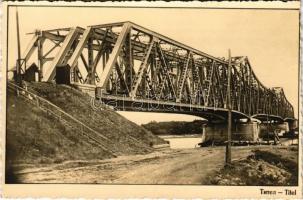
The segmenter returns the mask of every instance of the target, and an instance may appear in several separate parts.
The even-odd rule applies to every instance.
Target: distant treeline
[[[152,121],[146,124],[142,124],[143,127],[147,129],[153,133],[157,135],[173,135],[192,134],[201,134],[202,132],[202,125],[206,123],[206,121],[200,120],[195,120],[191,122],[180,121],[162,122],[160,122]]]

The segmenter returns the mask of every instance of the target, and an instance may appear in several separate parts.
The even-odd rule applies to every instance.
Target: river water
[[[185,149],[198,147],[198,143],[202,142],[202,135],[163,135],[159,137],[163,138],[165,140],[170,142],[170,148],[175,149]],[[285,138],[281,138],[280,141],[283,146],[297,145],[298,143],[298,139],[294,139],[293,141],[290,139]]]
[[[173,149],[179,149],[190,148],[194,148],[198,146],[196,145],[202,141],[202,135],[200,134],[198,135],[180,135],[176,136],[172,135],[167,135],[159,136],[162,138],[170,142],[170,147]]]

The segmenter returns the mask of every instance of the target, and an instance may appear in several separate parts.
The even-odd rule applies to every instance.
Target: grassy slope
[[[97,145],[91,144],[90,140],[80,135],[79,130],[71,130],[59,122],[47,115],[42,111],[19,98],[18,99],[12,94],[8,94],[7,129],[7,136],[8,158],[15,161],[22,162],[26,161],[33,162],[51,162],[69,159],[83,159],[106,158],[111,156],[100,149]],[[34,89],[43,97],[50,101],[95,130],[111,139],[111,144],[106,145],[112,150],[124,155],[142,153],[147,153],[152,151],[151,144],[159,144],[164,143],[164,141],[143,128],[129,121],[112,110],[94,110],[91,106],[89,96],[66,86],[55,85],[48,83],[32,83],[30,88]]]
[[[78,131],[65,126],[59,121],[47,115],[47,114],[23,99],[17,97],[12,93],[8,91],[7,117],[6,152],[6,156],[8,164],[12,162],[15,163],[37,163],[60,162],[67,159],[81,159],[85,158],[89,159],[110,157],[107,152],[105,152],[95,144],[84,137]]]

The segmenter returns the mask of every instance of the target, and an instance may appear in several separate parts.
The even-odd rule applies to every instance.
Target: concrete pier
[[[250,121],[252,122],[240,123],[234,123],[232,129],[232,140],[239,141],[257,141],[259,136],[260,128],[259,123],[254,121]],[[203,133],[202,142],[214,141],[215,142],[221,143],[227,140],[227,130],[228,126],[227,123],[223,123],[211,124],[211,123],[206,125],[203,129]]]
[[[244,141],[255,142],[267,140],[273,140],[275,137],[275,135],[281,137],[285,133],[289,132],[289,126],[287,122],[275,123],[262,123],[258,121],[252,121],[244,123],[234,123],[232,127],[232,141]],[[227,127],[228,129],[227,123],[210,123],[203,127],[203,131],[202,142],[207,142],[222,143],[227,140]]]
[[[259,137],[261,138],[265,138],[269,135],[273,135],[273,133],[275,133],[279,136],[284,136],[282,135],[288,132],[289,132],[289,124],[286,122],[283,122],[279,123],[261,123],[260,126],[260,132]]]

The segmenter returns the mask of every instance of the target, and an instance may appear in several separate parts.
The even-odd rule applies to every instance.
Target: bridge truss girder
[[[227,74],[228,62],[223,59],[214,57],[145,28],[130,22],[116,23],[90,26],[85,29],[79,27],[40,31],[35,32],[34,36],[22,58],[23,73],[26,71],[26,67],[35,50],[39,51],[37,59],[41,81],[52,81],[55,76],[55,68],[59,66],[65,66],[70,68],[72,81],[78,83],[95,85],[110,95],[122,95],[137,99],[147,99],[171,102],[185,103],[216,108],[226,108]],[[293,108],[286,98],[283,89],[276,88],[268,89],[259,81],[254,73],[247,57],[232,57],[231,84],[232,109],[243,113],[249,116],[256,114],[269,114],[284,117],[294,117]],[[46,40],[52,44],[46,45]]]

